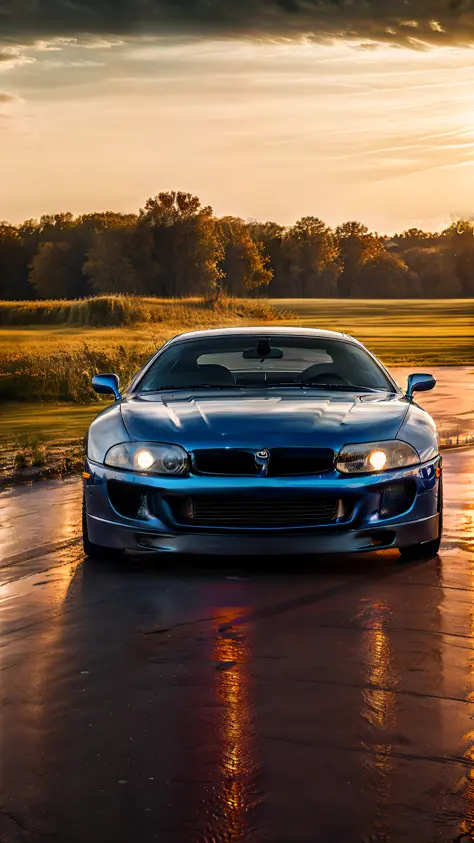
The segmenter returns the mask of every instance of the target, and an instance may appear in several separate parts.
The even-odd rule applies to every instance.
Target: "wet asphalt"
[[[446,535],[440,556],[425,563],[399,564],[397,552],[328,559],[174,560],[100,562],[84,559],[79,542],[81,484],[77,479],[17,489],[0,495],[0,843],[148,843],[310,843],[474,841],[474,450],[445,455]]]

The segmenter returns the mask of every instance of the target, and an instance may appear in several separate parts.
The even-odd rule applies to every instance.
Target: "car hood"
[[[391,439],[395,437],[409,409],[409,404],[403,396],[384,393],[359,395],[344,393],[320,393],[295,391],[285,393],[257,394],[253,392],[203,393],[167,393],[130,397],[122,401],[121,410],[124,423],[131,439],[141,441],[158,441],[181,444],[189,450],[199,447],[236,447],[265,448],[279,445],[292,446],[312,446],[340,448],[343,444]]]

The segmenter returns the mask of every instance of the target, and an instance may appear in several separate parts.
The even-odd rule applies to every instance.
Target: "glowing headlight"
[[[372,452],[369,456],[369,462],[373,469],[377,471],[381,470],[385,467],[387,460],[387,455],[385,451],[381,450],[377,450]]]
[[[105,457],[104,462],[106,466],[132,471],[145,472],[152,474],[179,475],[188,472],[188,456],[185,450],[179,446],[174,445],[150,443],[121,443],[110,448]]]
[[[139,451],[135,455],[135,460],[138,468],[142,470],[146,470],[151,468],[155,461],[155,457],[153,455],[149,450],[144,449]]]
[[[407,443],[395,440],[390,441],[348,445],[343,446],[338,455],[336,465],[337,470],[346,474],[360,474],[391,470],[415,465],[420,463],[420,457],[416,450]]]

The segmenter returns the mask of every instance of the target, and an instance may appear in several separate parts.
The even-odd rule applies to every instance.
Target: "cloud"
[[[15,127],[19,127],[22,119],[22,115],[24,111],[25,101],[21,98],[4,92],[0,92],[0,128],[3,130]]]
[[[23,98],[3,92],[0,92],[0,111],[8,111],[22,107],[25,105],[25,101]]]
[[[0,0],[0,42],[14,44],[29,44],[40,39],[86,37],[99,38],[128,37],[136,35],[167,35],[231,37],[286,38],[312,37],[318,40],[347,39],[364,44],[387,43],[419,49],[428,46],[474,43],[474,0]]]
[[[4,63],[13,61],[21,55],[17,50],[5,49],[0,49],[0,63]]]
[[[18,49],[14,49],[9,47],[5,48],[2,48],[1,41],[1,34],[0,37],[0,71],[4,70],[8,70],[17,66],[20,65],[28,64],[34,61],[34,58],[25,55]],[[1,14],[0,16],[0,23],[1,21]],[[1,5],[0,7],[0,13],[1,11]]]

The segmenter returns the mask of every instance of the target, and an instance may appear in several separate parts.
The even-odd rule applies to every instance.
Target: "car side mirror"
[[[102,395],[107,394],[113,394],[116,401],[121,399],[121,394],[119,390],[119,379],[117,375],[112,373],[108,373],[95,376],[92,379],[92,386],[95,392]]]
[[[429,374],[415,373],[416,374],[409,374],[406,397],[411,400],[415,392],[427,391],[431,390],[435,387],[436,383],[435,377]]]

